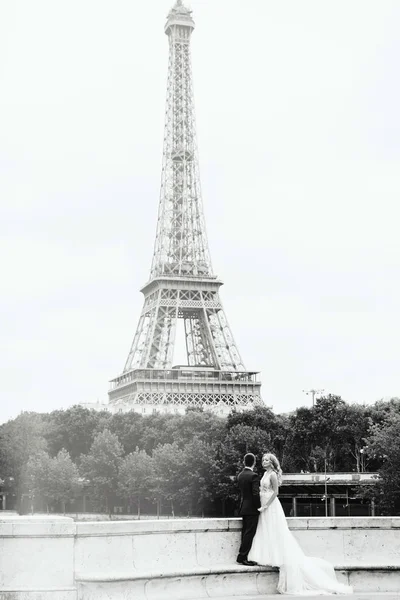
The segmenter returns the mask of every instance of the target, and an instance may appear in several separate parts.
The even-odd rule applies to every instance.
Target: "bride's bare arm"
[[[273,491],[272,495],[268,498],[268,500],[265,505],[264,505],[259,509],[257,509],[261,512],[267,509],[273,501],[274,501],[278,494],[278,481],[277,476],[275,472],[273,472],[272,474],[271,472],[270,480]]]

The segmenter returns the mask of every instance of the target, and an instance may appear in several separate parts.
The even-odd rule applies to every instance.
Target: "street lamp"
[[[365,472],[365,450],[367,449],[367,445],[359,450],[360,454],[360,470],[362,473]]]
[[[314,408],[315,402],[315,395],[323,393],[326,390],[322,389],[312,389],[308,390],[303,390],[301,391],[307,395],[311,395],[312,397],[312,405]]]
[[[325,489],[325,493],[322,499],[323,500],[325,501],[325,516],[328,517],[328,492],[327,494],[328,489],[327,482],[330,481],[330,477],[327,478],[327,470],[326,472],[327,467],[327,463],[326,458],[324,462],[325,470],[325,478],[324,483]]]

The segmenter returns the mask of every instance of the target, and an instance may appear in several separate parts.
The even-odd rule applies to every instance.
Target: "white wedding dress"
[[[281,594],[313,595],[334,594],[352,594],[352,588],[337,581],[333,566],[326,561],[319,558],[305,556],[300,546],[288,527],[283,509],[278,498],[275,498],[268,508],[261,512],[258,522],[257,529],[248,558],[261,565],[276,566],[280,569],[277,592]],[[273,493],[273,489],[270,480],[271,474],[266,472],[260,483],[260,492],[261,506],[265,505]]]

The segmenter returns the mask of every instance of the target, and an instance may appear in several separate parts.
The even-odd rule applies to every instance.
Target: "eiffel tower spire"
[[[197,150],[190,52],[190,39],[194,26],[190,11],[178,0],[169,13],[165,29],[169,39],[169,63],[161,188],[157,230],[151,273],[152,278],[162,275],[186,276],[191,275],[213,276],[203,214]]]
[[[213,408],[225,412],[233,407],[246,408],[261,402],[260,387],[256,373],[246,371],[226,318],[219,295],[219,289],[222,284],[213,273],[207,239],[202,202],[197,148],[190,51],[190,41],[194,26],[191,11],[183,5],[181,0],[177,0],[168,15],[165,30],[169,40],[169,61],[161,185],[156,237],[149,281],[141,290],[145,297],[144,304],[132,345],[122,375],[111,381],[110,402],[115,410],[139,410],[143,411],[199,406]],[[178,319],[183,319],[187,366],[172,367]]]

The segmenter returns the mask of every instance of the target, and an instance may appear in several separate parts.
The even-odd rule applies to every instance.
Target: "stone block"
[[[3,537],[8,537],[12,536],[13,524],[10,522],[4,522],[0,521],[0,539]]]
[[[258,593],[263,595],[268,594],[276,594],[277,586],[278,585],[279,573],[278,569],[275,569],[268,572],[264,572],[258,573],[257,578],[257,585]]]
[[[244,595],[257,595],[259,591],[257,584],[258,572],[244,572],[242,573],[231,573],[211,574],[206,579],[206,596],[213,597]]]
[[[163,600],[167,599],[182,600],[189,600],[206,597],[205,583],[207,576],[196,576],[158,578],[154,579],[150,579],[145,582],[145,595],[148,600]]]
[[[113,581],[108,583],[92,582],[79,582],[77,588],[77,600],[147,600],[144,589],[144,583],[142,582]]]
[[[133,535],[102,535],[104,536],[77,537],[75,544],[75,572],[79,574],[86,573],[96,573],[109,574],[118,573],[122,571],[129,571],[133,572],[135,569],[135,562],[133,546]]]
[[[313,556],[322,558],[335,564],[344,562],[344,557],[343,530],[337,529],[328,531],[325,529],[316,528],[307,530],[297,529],[292,530],[293,535],[298,541],[302,549],[307,556]]]
[[[232,532],[224,531],[216,532],[207,530],[202,532],[196,532],[195,535],[196,562],[199,566],[203,566],[217,564],[231,564],[235,562],[240,542],[240,532]]]
[[[360,592],[380,593],[395,592],[399,593],[400,587],[400,572],[397,570],[389,570],[383,569],[381,570],[374,568],[362,570],[353,570],[348,573],[349,584],[352,585],[355,591]]]
[[[377,564],[400,564],[400,530],[375,529],[371,530],[365,528],[356,535],[354,531],[349,530],[343,531],[344,551],[344,561],[350,563],[360,563]]]
[[[139,571],[154,571],[162,573],[166,573],[184,568],[193,567],[197,564],[196,555],[196,540],[195,535],[191,532],[180,532],[179,534],[175,533],[146,535],[133,536],[134,567]]]
[[[0,549],[1,555],[0,590],[6,588],[13,589],[28,588],[60,588],[74,585],[73,538],[48,538],[44,537],[34,538],[25,537],[25,538],[14,538],[2,539]]]

